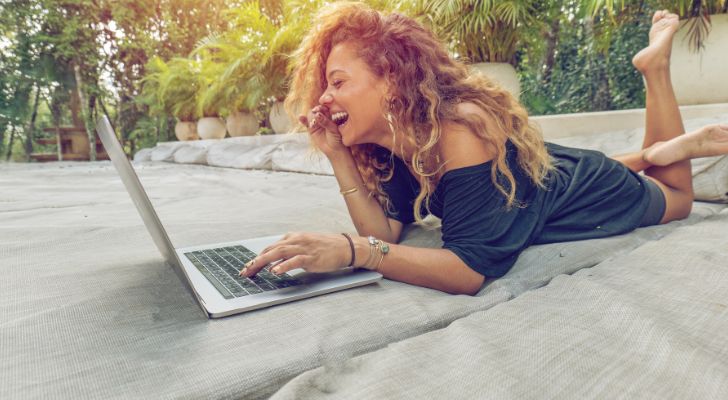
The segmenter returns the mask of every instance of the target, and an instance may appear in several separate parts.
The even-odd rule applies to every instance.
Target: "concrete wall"
[[[537,123],[541,127],[545,140],[558,138],[611,132],[645,127],[645,109],[639,109],[627,110],[553,115],[531,117],[530,120]],[[681,106],[680,111],[683,119],[708,118],[728,114],[728,102],[724,103],[700,105]]]
[[[705,43],[705,49],[699,53],[689,52],[689,41],[687,40],[689,25],[682,21],[681,26],[674,41],[671,62],[671,71],[673,85],[679,104],[684,105],[699,104],[728,103],[728,14],[711,15],[712,28]]]

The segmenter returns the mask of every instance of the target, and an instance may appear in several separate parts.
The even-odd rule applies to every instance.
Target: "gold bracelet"
[[[374,253],[374,248],[371,244],[371,239],[373,239],[373,237],[369,235],[370,244],[370,248],[369,246],[370,251],[369,255],[366,260],[362,267],[367,269],[371,269],[370,265],[369,267],[370,262],[375,261],[376,257]]]
[[[378,271],[383,261],[384,256],[389,253],[390,248],[388,244],[369,235],[368,240],[369,244],[370,252],[369,256],[365,262],[362,267],[374,271]],[[379,253],[379,260],[374,264],[377,258],[375,253]]]
[[[378,272],[380,268],[384,257],[389,253],[390,249],[389,245],[386,243],[380,240],[379,239],[377,243],[378,247],[379,252],[380,251],[381,255],[380,259],[375,269],[374,270]]]
[[[380,258],[375,268],[371,269],[374,271],[378,272],[384,257],[385,253],[380,251],[381,253]]]
[[[345,190],[340,190],[340,194],[345,196],[355,192],[359,190],[358,189],[357,187],[353,187],[353,188]]]

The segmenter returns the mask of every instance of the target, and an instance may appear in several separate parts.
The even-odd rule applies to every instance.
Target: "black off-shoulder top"
[[[553,160],[555,168],[546,178],[546,189],[537,187],[517,164],[517,148],[509,140],[506,145],[508,164],[515,178],[517,204],[507,210],[505,197],[494,185],[491,178],[492,161],[476,165],[450,170],[444,173],[431,197],[430,212],[441,219],[443,247],[458,255],[469,267],[487,277],[493,278],[502,276],[512,267],[520,253],[530,245],[606,237],[628,232],[638,227],[649,203],[649,196],[644,178],[600,152],[573,148],[547,143],[546,147]],[[390,198],[392,210],[386,212],[389,217],[407,224],[414,222],[414,200],[419,192],[419,182],[409,171],[403,161],[395,156],[392,165],[394,169],[392,179],[383,183],[383,188]],[[502,177],[498,177],[503,184],[508,182]]]

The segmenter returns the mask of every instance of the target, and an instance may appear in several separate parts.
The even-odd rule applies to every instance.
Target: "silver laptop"
[[[269,245],[278,240],[281,236],[274,236],[195,246],[176,249],[171,242],[149,199],[122,148],[107,118],[102,116],[97,125],[97,130],[103,144],[153,239],[166,261],[174,270],[209,318],[216,318],[310,297],[376,282],[382,278],[382,274],[362,269],[347,268],[331,273],[308,273],[300,267],[278,277],[264,269],[252,278],[239,277],[238,272],[244,264]]]

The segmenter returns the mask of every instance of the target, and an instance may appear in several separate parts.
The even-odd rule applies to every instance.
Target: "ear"
[[[396,87],[394,83],[397,79],[391,71],[385,71],[380,80],[378,85],[383,94],[384,99],[388,102],[392,98],[396,97]]]

